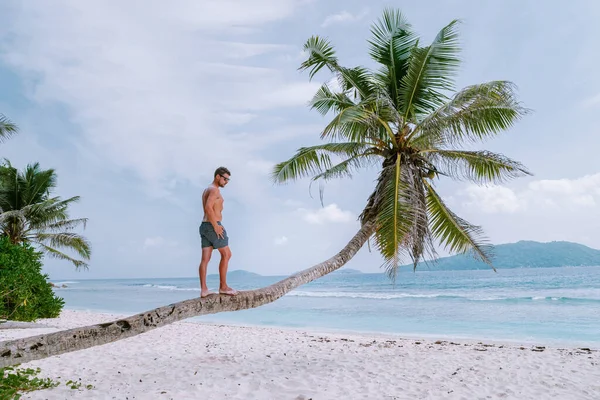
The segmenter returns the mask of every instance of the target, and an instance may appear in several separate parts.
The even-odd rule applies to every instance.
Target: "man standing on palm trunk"
[[[229,246],[227,233],[221,223],[224,200],[219,189],[226,186],[230,179],[230,173],[228,169],[224,167],[218,167],[214,174],[214,179],[210,186],[204,190],[202,198],[204,213],[203,220],[199,228],[202,246],[202,254],[199,271],[202,298],[214,293],[209,291],[206,282],[207,269],[213,250],[217,249],[221,256],[219,267],[220,282],[219,293],[229,295],[236,295],[238,292],[227,285],[226,278],[231,252]]]

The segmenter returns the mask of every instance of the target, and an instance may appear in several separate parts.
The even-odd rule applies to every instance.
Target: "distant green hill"
[[[600,251],[577,243],[559,241],[544,243],[532,241],[521,241],[514,243],[495,245],[493,251],[494,256],[492,261],[495,268],[541,268],[571,266],[600,266]],[[438,259],[437,262],[419,263],[416,270],[459,270],[490,269],[488,265],[475,259],[469,255],[456,255]]]
[[[230,277],[258,277],[262,276],[262,275],[252,272],[244,270],[231,270],[233,271],[229,271],[227,275]],[[216,274],[210,274],[207,276],[219,276],[218,273],[214,273]]]

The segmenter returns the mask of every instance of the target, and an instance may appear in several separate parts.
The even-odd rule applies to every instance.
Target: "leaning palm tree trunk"
[[[206,298],[194,298],[114,321],[56,332],[51,334],[34,336],[10,341],[0,342],[0,368],[104,344],[131,337],[191,317],[228,311],[234,311],[258,307],[275,301],[293,289],[323,276],[343,266],[352,258],[375,231],[374,225],[367,221],[343,249],[328,260],[290,276],[265,288],[241,292],[236,296],[213,296]]]

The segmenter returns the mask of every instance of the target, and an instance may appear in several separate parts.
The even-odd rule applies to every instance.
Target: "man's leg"
[[[231,251],[228,245],[217,249],[220,252],[221,258],[219,265],[220,285],[219,292],[226,294],[236,294],[238,292],[228,286],[226,280],[226,276],[227,274],[229,261],[231,257]]]
[[[201,297],[205,297],[206,295],[211,294],[208,289],[206,281],[207,273],[207,268],[212,255],[213,247],[202,247],[202,255],[200,264],[199,269],[200,282],[201,288]]]

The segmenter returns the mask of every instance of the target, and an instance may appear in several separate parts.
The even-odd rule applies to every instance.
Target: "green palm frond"
[[[323,130],[321,134],[321,139],[355,141],[364,141],[369,140],[374,141],[381,140],[387,143],[386,147],[395,147],[397,144],[391,127],[388,122],[381,117],[388,115],[380,109],[376,111],[372,110],[378,106],[373,105],[367,109],[362,103],[354,106],[346,108],[340,111]],[[385,103],[378,105],[384,109]],[[393,117],[393,111],[389,114]]]
[[[522,106],[516,97],[516,87],[513,83],[505,81],[493,81],[487,83],[469,86],[457,93],[451,100],[423,119],[415,133],[414,143],[417,147],[426,148],[433,146],[455,146],[464,142],[473,143],[495,135],[512,127],[520,119],[531,111]]]
[[[77,218],[79,219],[64,220],[56,221],[58,222],[47,223],[43,225],[35,227],[37,229],[44,230],[48,230],[53,232],[58,231],[67,231],[82,227],[85,229],[87,224],[88,220],[87,218]]]
[[[357,141],[366,137],[368,131],[377,129],[380,123],[376,114],[363,107],[356,105],[342,110],[332,119],[330,123],[326,125],[321,134],[321,139]]]
[[[42,170],[38,162],[27,166],[23,174],[20,174],[18,184],[21,190],[21,194],[20,194],[22,203],[26,205],[33,204],[39,201],[53,189],[56,187],[56,175],[54,169]]]
[[[435,245],[431,231],[429,227],[429,218],[427,204],[427,196],[425,187],[423,183],[423,178],[421,170],[412,164],[407,163],[403,169],[405,182],[413,189],[408,192],[409,196],[409,202],[411,206],[411,214],[410,231],[408,235],[406,244],[410,251],[409,254],[412,260],[414,270],[423,258],[427,263],[426,259],[436,258],[436,254]]]
[[[39,227],[69,219],[68,208],[71,203],[78,202],[80,198],[79,196],[75,196],[68,199],[62,200],[57,197],[47,199],[21,208],[27,217],[30,224],[33,229],[39,229]]]
[[[39,233],[35,235],[35,240],[37,243],[41,243],[54,248],[68,248],[73,250],[83,258],[85,259],[89,259],[91,255],[91,250],[90,243],[82,236],[76,233],[68,232],[62,232],[58,233]]]
[[[56,177],[54,169],[42,170],[38,163],[27,165],[23,171],[16,170],[8,162],[0,167],[0,230],[14,243],[35,243],[52,256],[71,261],[77,266],[87,265],[83,261],[73,259],[56,248],[66,248],[74,251],[85,259],[89,259],[91,252],[91,245],[83,236],[69,231],[81,226],[86,227],[87,218],[70,219],[68,213],[69,207],[80,199],[78,195],[65,199],[58,197],[50,197],[51,192],[56,186]]]
[[[304,44],[303,50],[308,53],[308,58],[303,62],[299,68],[300,72],[309,69],[309,79],[312,79],[317,72],[326,66],[331,72],[335,72],[339,68],[338,61],[333,47],[329,41],[318,36],[312,36]]]
[[[317,36],[313,36],[306,41],[303,50],[308,53],[308,58],[303,62],[299,68],[300,72],[309,69],[309,78],[311,80],[318,71],[325,67],[331,72],[335,74],[342,90],[345,92],[352,90],[355,92],[355,97],[366,98],[372,94],[374,89],[371,76],[370,71],[362,67],[349,68],[340,66],[333,47],[328,40],[321,38]]]
[[[382,172],[383,177],[382,184],[382,195],[375,206],[376,212],[376,223],[375,242],[384,259],[384,267],[389,277],[395,279],[396,273],[401,261],[408,252],[404,243],[410,232],[410,227],[412,210],[409,198],[409,194],[412,188],[402,180],[402,164],[399,156],[395,163],[385,168]]]
[[[400,11],[389,9],[385,9],[381,18],[371,28],[372,39],[368,41],[370,48],[369,52],[371,57],[377,62],[383,66],[378,73],[374,75],[375,79],[384,87],[388,89],[390,96],[397,106],[399,103],[399,87],[402,78],[406,73],[411,52],[418,42],[417,36],[412,32],[412,28]]]
[[[363,67],[356,67],[350,68],[340,67],[338,73],[338,82],[343,92],[352,92],[353,97],[360,99],[366,99],[373,95],[376,88],[373,81],[373,78],[370,71]]]
[[[324,84],[315,94],[309,104],[311,108],[316,110],[323,115],[326,115],[329,111],[333,110],[338,113],[345,109],[357,105],[344,93],[334,93],[327,84]]]
[[[337,178],[351,178],[355,169],[366,168],[376,165],[380,160],[378,149],[370,149],[362,153],[357,154],[340,162],[324,171],[312,177],[313,181],[321,180],[325,180],[325,181]]]
[[[18,133],[18,127],[2,114],[0,114],[0,143],[7,139],[11,138],[13,136]]]
[[[71,262],[77,269],[82,268],[82,267],[87,269],[88,265],[86,262],[74,258],[52,247],[46,245],[42,243],[37,244],[48,254],[54,258]]]
[[[528,175],[533,175],[521,163],[499,154],[487,151],[436,150],[429,153],[431,159],[437,170],[447,175],[457,179],[464,179],[478,183],[500,183],[505,182],[511,179]]]
[[[368,148],[368,144],[360,142],[347,142],[343,143],[329,143],[308,147],[300,148],[295,155],[288,160],[277,164],[274,168],[271,177],[274,182],[279,183],[283,183],[288,181],[319,174],[333,167],[333,163],[331,159],[331,155],[335,155],[345,157],[353,157],[358,154],[365,152]]]
[[[480,227],[471,224],[459,217],[449,209],[438,194],[429,183],[424,182],[427,189],[427,204],[430,217],[430,224],[433,236],[448,250],[453,253],[463,253],[471,251],[475,257],[488,264],[495,270],[491,261],[491,253],[492,247],[486,243],[487,240],[483,238],[483,233]]]
[[[443,91],[453,90],[454,81],[453,76],[457,69],[460,61],[457,55],[460,49],[458,43],[458,33],[457,29],[458,21],[454,20],[441,30],[429,46],[422,48],[414,48],[411,56],[407,73],[403,76],[400,90],[402,98],[401,110],[405,123],[435,110],[447,99]]]

